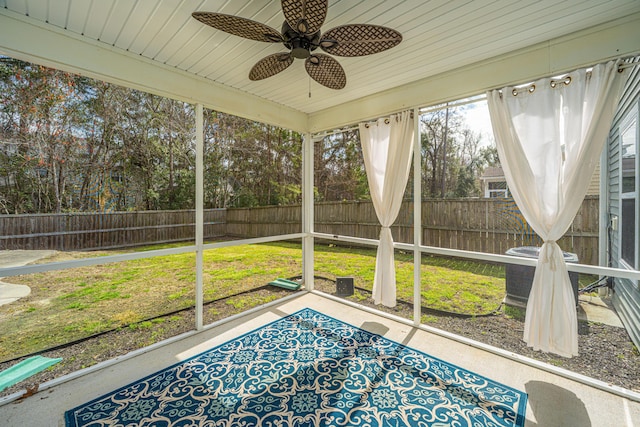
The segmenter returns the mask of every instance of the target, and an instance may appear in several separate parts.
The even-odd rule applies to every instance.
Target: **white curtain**
[[[374,303],[392,307],[396,305],[396,285],[393,244],[392,234],[390,228],[399,213],[410,169],[414,135],[414,120],[411,112],[407,111],[390,117],[380,119],[375,122],[359,124],[360,137],[366,172],[372,201],[379,221],[382,225],[377,253],[373,291]]]
[[[524,341],[533,348],[567,357],[578,355],[577,317],[574,297],[562,251],[556,242],[567,230],[582,202],[607,137],[618,102],[626,73],[619,73],[617,61],[594,66],[592,70],[581,69],[556,79],[542,79],[529,86],[519,88],[509,87],[487,93],[490,114],[499,156],[510,191],[524,217],[543,241],[528,301],[524,331]]]

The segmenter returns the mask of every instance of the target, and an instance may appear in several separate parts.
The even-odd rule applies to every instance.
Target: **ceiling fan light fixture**
[[[310,52],[311,44],[308,39],[302,37],[299,38],[295,38],[290,40],[289,42],[291,46],[291,54],[294,58],[303,59],[308,58],[311,54]]]

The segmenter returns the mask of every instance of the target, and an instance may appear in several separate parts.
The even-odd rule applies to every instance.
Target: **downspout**
[[[601,266],[611,266],[611,256],[610,249],[611,245],[610,234],[611,221],[609,213],[609,171],[608,156],[610,145],[610,139],[608,138],[604,149],[601,154],[600,163],[599,192],[599,222],[598,245],[598,264]],[[603,287],[598,290],[599,296],[608,296],[609,292],[609,288]]]

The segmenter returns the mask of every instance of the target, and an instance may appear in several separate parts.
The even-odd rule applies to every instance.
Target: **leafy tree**
[[[421,142],[423,181],[422,185],[424,197],[444,197],[450,187],[452,173],[455,169],[452,161],[455,157],[456,151],[456,136],[462,125],[461,118],[456,109],[447,108],[420,115]]]
[[[301,203],[301,137],[298,133],[272,126],[246,120],[217,112],[207,111],[205,115],[205,192],[208,205],[218,207],[228,206],[243,207]]]
[[[157,202],[162,209],[183,209],[195,207],[195,150],[194,129],[195,114],[194,109],[187,104],[148,94],[144,94],[145,102],[143,109],[149,122],[150,143],[155,149],[154,153],[156,157],[152,175],[153,183],[152,188],[147,189],[160,193]]]
[[[480,195],[479,178],[487,164],[493,164],[497,159],[497,155],[493,156],[496,148],[484,147],[481,134],[469,128],[459,108],[448,107],[437,111],[427,113],[420,116],[421,140],[423,175],[423,197],[476,197]]]
[[[80,166],[77,170],[73,195],[75,201],[72,208],[82,211],[96,210],[103,211],[112,208],[116,210],[122,209],[128,205],[126,192],[130,187],[126,182],[125,157],[122,150],[125,145],[121,128],[123,115],[125,110],[128,91],[121,87],[102,82],[92,82],[88,83],[84,99],[84,117],[80,125],[80,130],[83,140],[83,152],[80,157]]]
[[[20,212],[63,211],[69,175],[69,171],[73,169],[78,150],[78,139],[75,130],[82,114],[81,91],[83,81],[78,76],[7,58],[0,61],[1,76],[0,114],[2,149],[3,199],[6,210]]]
[[[0,65],[0,178],[0,204],[5,212],[60,212],[64,210],[118,210],[130,208],[167,209],[192,207],[194,190],[193,155],[193,108],[182,103],[8,58],[1,58]]]
[[[184,103],[0,56],[0,213],[125,210],[130,209],[186,209],[195,207],[195,150],[194,107]],[[301,203],[302,138],[298,133],[214,111],[205,111],[204,186],[206,207],[241,207]],[[478,195],[478,177],[485,165],[497,163],[495,148],[482,147],[481,137],[466,127],[461,112],[454,107],[420,115],[423,197],[466,197]],[[315,144],[315,194],[318,200],[361,200],[370,198],[357,129],[327,136]],[[405,196],[412,197],[411,182]]]
[[[317,198],[322,201],[356,200],[369,199],[368,186],[358,131],[351,130],[325,137],[315,145],[314,162],[315,172],[314,181],[317,188]]]

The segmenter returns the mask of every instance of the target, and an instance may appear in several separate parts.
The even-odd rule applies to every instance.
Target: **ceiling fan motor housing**
[[[287,21],[284,21],[282,28],[282,36],[286,47],[291,50],[291,54],[294,58],[305,59],[309,57],[314,50],[318,47],[320,39],[320,31],[310,35],[301,34],[291,28]]]

